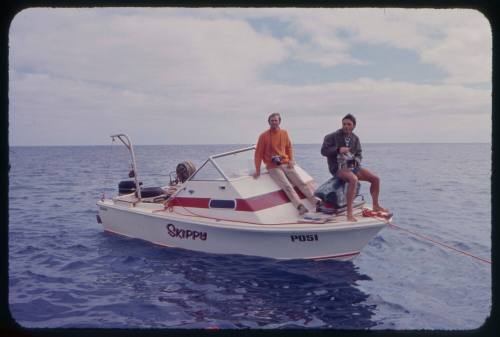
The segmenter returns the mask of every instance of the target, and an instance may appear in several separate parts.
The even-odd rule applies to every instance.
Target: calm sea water
[[[129,159],[125,147],[116,145],[79,147],[14,147],[10,149],[9,200],[9,302],[12,317],[23,327],[174,328],[262,328],[403,329],[475,329],[483,324],[491,310],[491,265],[442,247],[398,229],[386,228],[375,237],[352,262],[319,261],[278,261],[258,257],[214,255],[160,247],[144,242],[105,233],[96,221],[96,200],[104,193],[109,196],[117,192],[118,182],[128,177]],[[491,144],[364,144],[364,164],[382,178],[381,202],[395,213],[394,224],[482,258],[491,259]],[[135,146],[140,178],[146,186],[161,186],[168,183],[168,174],[179,162],[189,159],[199,166],[207,156],[241,147],[228,145],[192,146]],[[296,161],[321,184],[329,178],[325,159],[319,153],[320,145],[295,145]],[[368,185],[362,184],[362,192],[369,201]]]

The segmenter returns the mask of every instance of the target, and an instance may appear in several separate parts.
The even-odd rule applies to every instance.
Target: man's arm
[[[254,157],[255,169],[254,177],[256,178],[261,175],[260,174],[260,168],[263,157],[264,143],[263,135],[260,135],[257,143]]]
[[[332,134],[325,136],[324,139],[321,149],[321,154],[326,157],[329,157],[336,156],[338,152],[338,147],[336,143],[334,134]]]
[[[355,148],[354,158],[357,163],[357,166],[359,166],[361,165],[362,155],[362,149],[361,144],[359,140],[359,138],[357,138],[356,149]]]

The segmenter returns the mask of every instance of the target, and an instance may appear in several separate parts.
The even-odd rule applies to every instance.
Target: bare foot
[[[347,220],[348,221],[353,222],[357,222],[357,219],[352,215],[348,215],[346,216]]]
[[[373,209],[373,211],[388,212],[388,209],[386,209],[380,206],[374,206]]]

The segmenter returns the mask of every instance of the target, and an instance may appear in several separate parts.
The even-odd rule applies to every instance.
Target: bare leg
[[[357,177],[362,181],[366,181],[370,182],[370,193],[372,198],[373,208],[374,211],[382,211],[387,212],[387,209],[383,208],[379,203],[380,181],[379,177],[375,175],[371,172],[365,168],[361,168],[358,172]]]
[[[343,169],[337,172],[337,177],[347,182],[348,183],[347,200],[347,220],[354,222],[358,220],[353,216],[353,203],[355,196],[356,187],[358,182],[358,177],[348,169]]]

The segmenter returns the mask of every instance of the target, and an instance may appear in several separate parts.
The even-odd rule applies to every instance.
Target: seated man
[[[348,182],[347,201],[347,217],[348,221],[357,221],[353,214],[353,201],[355,197],[355,191],[358,180],[371,182],[370,189],[373,205],[373,210],[387,212],[379,203],[380,178],[365,168],[361,167],[362,151],[359,139],[353,132],[356,125],[356,120],[353,115],[347,114],[342,120],[342,128],[332,133],[325,136],[321,150],[321,154],[327,158],[329,169],[331,174],[347,182]]]
[[[260,175],[260,167],[263,160],[272,179],[280,186],[301,215],[305,214],[308,210],[302,202],[300,198],[293,188],[293,183],[300,190],[313,205],[317,205],[322,201],[315,197],[307,185],[302,180],[294,168],[293,153],[292,145],[286,130],[280,128],[281,118],[278,113],[273,113],[267,118],[270,128],[262,133],[259,137],[256,148],[254,162],[255,160],[255,169],[254,178],[257,179]]]

